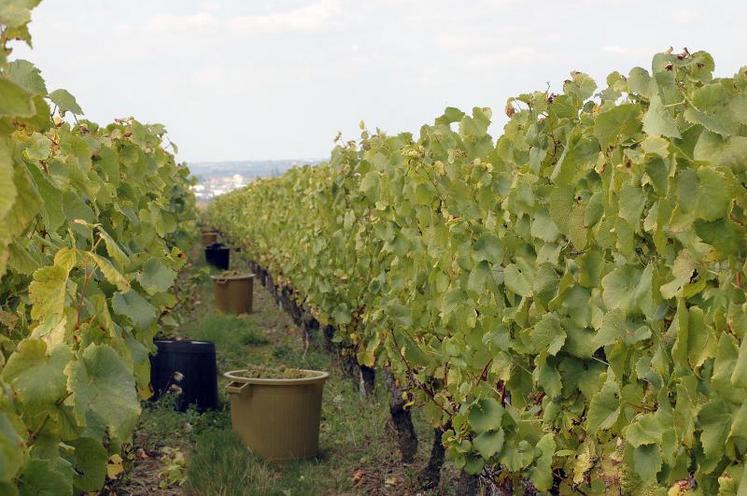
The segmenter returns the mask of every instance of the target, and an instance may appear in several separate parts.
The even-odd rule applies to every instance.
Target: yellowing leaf
[[[106,469],[107,473],[107,477],[110,479],[116,479],[120,474],[124,472],[123,460],[119,454],[114,454],[108,460]]]
[[[53,315],[61,315],[65,307],[66,291],[69,270],[59,265],[54,265],[41,268],[34,272],[33,279],[29,287],[29,296],[32,304],[31,317],[36,320],[41,320]]]
[[[574,484],[579,484],[583,483],[587,472],[592,468],[595,456],[594,455],[594,449],[593,445],[586,441],[581,447],[576,457],[573,467],[573,479]]]

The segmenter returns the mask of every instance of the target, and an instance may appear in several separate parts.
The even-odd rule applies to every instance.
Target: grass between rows
[[[282,464],[266,463],[247,450],[232,432],[229,401],[223,389],[227,381],[219,376],[220,410],[200,414],[192,409],[182,414],[173,410],[173,399],[167,396],[156,402],[144,402],[143,411],[126,465],[128,469],[118,482],[113,492],[117,494],[132,494],[220,496],[382,495],[427,494],[417,489],[416,472],[426,463],[433,431],[416,416],[415,421],[420,441],[420,454],[415,464],[406,467],[399,462],[395,435],[389,426],[388,395],[383,384],[378,383],[373,397],[362,398],[352,380],[344,376],[330,355],[322,351],[318,342],[305,342],[302,333],[262,287],[255,287],[254,313],[244,316],[223,315],[214,310],[210,281],[204,268],[197,281],[192,319],[178,331],[185,338],[213,341],[216,346],[219,373],[242,368],[249,364],[306,368],[329,371],[331,375],[325,386],[320,434],[320,456],[315,459]],[[445,469],[442,485],[431,494],[453,494],[449,488],[455,476]]]

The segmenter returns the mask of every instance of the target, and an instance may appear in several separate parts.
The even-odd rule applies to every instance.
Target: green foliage
[[[292,286],[323,323],[334,322],[363,364],[388,363],[433,423],[452,425],[444,437],[451,462],[472,472],[501,465],[513,478],[528,478],[541,490],[550,489],[553,473],[566,473],[560,493],[613,494],[617,492],[697,489],[697,494],[733,494],[742,477],[747,440],[745,433],[747,305],[745,301],[747,210],[747,69],[730,78],[713,78],[713,61],[706,52],[655,55],[650,72],[637,67],[626,77],[613,72],[600,92],[588,76],[574,72],[559,95],[536,91],[509,99],[506,109],[511,118],[497,142],[487,134],[490,111],[476,107],[470,116],[451,108],[418,135],[362,132],[361,141],[339,144],[326,165],[293,169],[279,178],[259,180],[210,204],[210,223],[244,244],[245,252],[271,271],[279,282]]]
[[[73,117],[83,114],[74,97],[64,90],[49,92],[38,70],[28,61],[8,61],[10,40],[30,41],[27,24],[37,0],[7,0],[0,4],[0,490],[4,494],[69,494],[96,491],[104,484],[107,459],[129,439],[140,411],[140,399],[150,396],[148,356],[159,319],[177,302],[170,291],[177,270],[183,265],[183,250],[194,225],[189,173],[162,147],[165,131],[161,125],[144,125],[128,118],[105,127]]]

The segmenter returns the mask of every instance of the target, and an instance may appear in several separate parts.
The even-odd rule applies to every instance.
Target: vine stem
[[[50,417],[49,412],[45,412],[45,416],[40,425],[36,430],[29,435],[30,444],[31,442],[32,444],[44,428]],[[66,394],[55,402],[55,406],[61,406],[66,399],[74,393],[68,391]]]
[[[33,432],[29,435],[29,444],[33,443],[44,428],[50,417],[50,414],[47,412],[39,427]]]
[[[417,387],[426,393],[437,406],[446,413],[449,417],[453,417],[455,414],[447,409],[446,407],[438,402],[435,397],[435,393],[429,388],[415,377],[414,368],[410,366],[409,362],[402,352],[393,331],[390,331],[391,337],[404,364],[407,369],[409,375],[415,383],[416,387]]]
[[[473,387],[477,387],[478,383],[487,379],[487,375],[489,368],[493,362],[493,358],[492,358],[488,360],[488,361],[482,369],[481,373],[480,374],[477,378]]]
[[[33,227],[28,231],[27,239],[32,239],[35,234],[37,233],[37,229],[39,220],[38,216],[34,221]]]
[[[95,267],[90,273],[88,270],[88,261],[86,260],[83,267],[84,271],[84,279],[83,286],[80,293],[78,301],[76,323],[75,330],[79,330],[81,323],[81,314],[83,303],[84,296],[88,285],[89,280],[95,271]],[[93,244],[91,248],[90,253],[95,253],[96,250],[103,238],[100,235],[97,240]]]
[[[81,323],[81,314],[83,303],[84,296],[86,291],[91,274],[88,270],[88,264],[87,261],[84,265],[84,279],[83,286],[80,292],[77,308],[77,314],[75,330],[79,330]]]

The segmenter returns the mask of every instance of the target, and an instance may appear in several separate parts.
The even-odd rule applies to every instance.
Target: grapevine
[[[148,354],[154,350],[152,338],[176,301],[169,289],[185,259],[184,252],[194,228],[190,173],[164,148],[165,130],[161,125],[144,125],[129,117],[104,127],[81,118],[83,112],[74,97],[64,89],[49,92],[39,70],[26,60],[10,60],[10,43],[16,40],[31,43],[28,27],[31,9],[38,1],[11,0],[0,6],[0,494],[74,494],[99,490],[105,483],[107,460],[129,441],[140,411],[140,400],[150,396]]]
[[[434,427],[447,426],[443,439],[450,462],[464,471],[512,483],[516,495],[527,488],[564,494],[742,494],[747,492],[747,307],[744,282],[747,272],[747,67],[729,78],[714,78],[714,62],[708,53],[655,54],[650,71],[636,67],[626,76],[614,71],[601,89],[585,74],[573,72],[558,95],[544,90],[509,98],[505,110],[510,119],[497,141],[488,134],[491,110],[477,107],[469,115],[453,107],[414,135],[363,131],[358,142],[339,143],[325,165],[295,168],[281,177],[259,180],[210,204],[209,221],[241,243],[251,257],[296,294],[323,324],[331,323],[364,366],[387,366]]]

